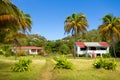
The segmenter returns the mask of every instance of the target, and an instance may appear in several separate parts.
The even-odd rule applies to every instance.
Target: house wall
[[[85,54],[87,53],[87,50],[83,51],[80,50],[82,49],[78,46],[76,46],[76,54],[82,54],[80,55]]]
[[[38,54],[37,49],[32,50],[34,49],[29,49],[29,54]]]
[[[80,50],[82,49],[78,46],[76,46],[76,54],[79,55],[86,54],[90,54],[91,55],[93,53],[98,54],[102,54],[100,55],[104,54],[109,53],[109,48],[108,46],[106,50],[89,50],[89,48],[86,49],[88,50]]]

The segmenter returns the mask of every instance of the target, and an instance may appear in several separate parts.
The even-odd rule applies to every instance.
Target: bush
[[[26,51],[22,50],[18,50],[17,53],[18,56],[27,56],[28,54]]]
[[[43,57],[44,53],[45,52],[39,52],[38,55],[42,55]]]
[[[19,72],[30,71],[30,64],[32,61],[28,59],[20,59],[19,62],[15,63],[15,64],[11,69],[15,72]]]
[[[4,55],[5,54],[5,50],[4,52],[1,48],[0,51],[0,55]]]
[[[103,68],[107,70],[114,70],[116,67],[116,61],[112,59],[107,59],[99,58],[101,59],[96,59],[96,60],[93,65],[95,68],[100,69],[98,68]]]
[[[105,59],[103,68],[108,70],[112,69],[110,70],[114,70],[116,66],[116,64],[115,60],[106,60]]]
[[[15,53],[10,51],[6,51],[4,55],[5,57],[14,56],[15,54]]]
[[[79,54],[79,57],[86,57],[86,54]]]
[[[103,67],[104,63],[104,62],[102,58],[98,59],[96,59],[93,65],[94,67],[98,69]]]
[[[54,68],[58,68],[69,69],[73,69],[73,64],[69,61],[67,59],[64,55],[60,57],[58,57],[60,58],[56,57],[53,59],[57,62]]]
[[[105,58],[110,58],[111,56],[111,54],[109,53],[105,54],[102,54],[102,57]]]
[[[11,56],[11,52],[7,51],[6,51],[4,55],[6,57],[7,57]]]

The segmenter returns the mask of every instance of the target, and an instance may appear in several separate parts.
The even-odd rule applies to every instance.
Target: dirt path
[[[42,72],[42,75],[36,80],[57,80],[55,76],[55,75],[52,70],[53,70],[53,64],[52,66],[51,61],[46,60],[46,63]]]

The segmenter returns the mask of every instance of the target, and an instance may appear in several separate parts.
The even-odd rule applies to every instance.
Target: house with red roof
[[[102,58],[102,54],[104,54],[109,53],[109,49],[110,45],[106,42],[75,42],[75,48],[76,54],[77,56],[85,54],[88,56],[92,57],[101,56]]]
[[[29,54],[37,54],[41,52],[43,52],[43,48],[42,47],[30,46],[22,46],[20,47],[15,47],[13,51],[14,51],[14,52],[19,50],[24,51],[25,51]]]

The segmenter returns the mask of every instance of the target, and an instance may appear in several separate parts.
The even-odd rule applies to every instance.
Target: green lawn
[[[67,70],[63,69],[57,70],[59,69],[55,70],[52,68],[54,68],[54,64],[52,59],[46,57],[42,58],[37,56],[37,57],[38,58],[34,57],[35,58],[27,57],[33,59],[33,61],[31,65],[31,71],[29,72],[12,72],[10,68],[12,67],[10,66],[13,66],[16,61],[15,62],[14,58],[8,57],[7,58],[3,57],[0,56],[0,80],[120,80],[119,78],[120,72],[120,59],[115,60],[117,61],[117,67],[115,71],[110,70],[98,69],[93,68],[93,65],[92,65],[94,61],[94,59],[88,59],[84,58],[80,59],[81,58],[77,59],[69,59],[74,65],[74,69],[72,70]]]
[[[70,60],[71,61],[72,61],[75,67],[75,69],[73,70],[60,70],[59,74],[58,72],[57,75],[59,79],[57,80],[67,80],[65,79],[70,80],[120,80],[120,78],[118,77],[120,74],[120,62],[117,62],[117,67],[115,71],[110,70],[98,69],[93,68],[92,63],[93,65],[94,60],[93,59],[91,60],[77,59],[72,60],[74,59]]]
[[[46,60],[33,60],[32,64],[31,65],[31,70],[29,73],[28,71],[24,72],[12,72],[11,67],[14,65],[15,61],[11,60],[7,60],[3,61],[5,60],[0,60],[0,80],[37,80],[37,79],[42,73],[42,68],[43,70],[46,62]]]

